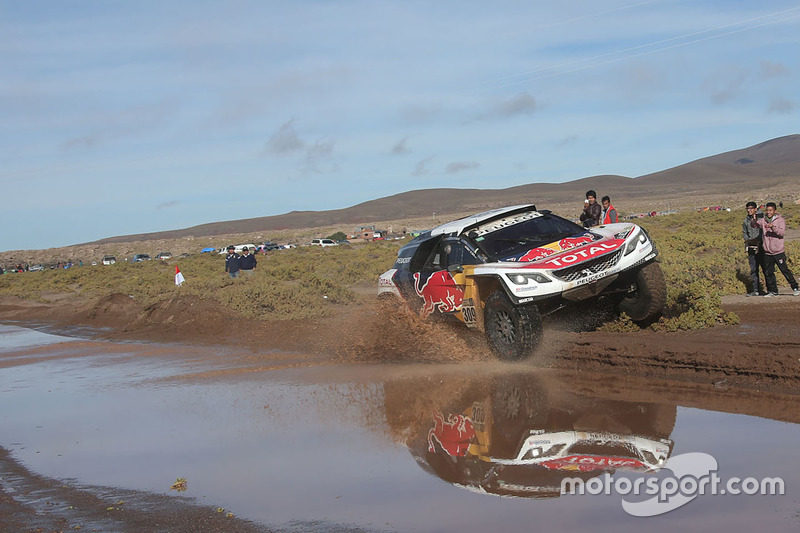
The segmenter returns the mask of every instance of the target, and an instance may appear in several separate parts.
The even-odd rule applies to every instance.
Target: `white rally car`
[[[433,314],[453,316],[469,327],[485,331],[491,346],[502,359],[526,358],[542,338],[541,315],[564,307],[567,303],[586,300],[603,295],[614,295],[621,309],[637,323],[649,323],[660,316],[666,301],[666,286],[660,266],[656,261],[658,253],[655,245],[643,228],[631,223],[602,225],[587,229],[533,205],[519,205],[492,210],[444,224],[420,235],[400,249],[395,265],[378,279],[378,294],[399,296],[422,316]]]

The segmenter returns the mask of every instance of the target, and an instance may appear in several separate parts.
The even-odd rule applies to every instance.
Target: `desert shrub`
[[[640,331],[640,327],[634,323],[626,313],[622,312],[619,317],[604,324],[597,328],[598,331],[601,331],[613,333],[631,333]]]
[[[733,313],[727,313],[722,310],[721,303],[721,293],[708,280],[700,280],[689,283],[684,289],[670,288],[667,308],[664,316],[656,323],[651,328],[660,331],[671,331],[701,329],[718,324],[737,324],[740,319]]]
[[[49,293],[70,293],[87,297],[99,297],[114,293],[128,294],[145,306],[182,294],[191,294],[215,300],[245,316],[264,319],[308,318],[328,314],[333,306],[351,303],[357,298],[350,287],[360,283],[375,283],[378,276],[394,262],[400,244],[395,241],[326,248],[308,247],[278,251],[258,256],[259,265],[253,275],[231,279],[224,272],[224,256],[216,254],[200,254],[167,262],[153,261],[134,263],[121,262],[107,266],[87,266],[0,276],[0,294],[13,295],[24,299],[41,300]],[[174,270],[177,263],[187,280],[181,288],[174,285]]]

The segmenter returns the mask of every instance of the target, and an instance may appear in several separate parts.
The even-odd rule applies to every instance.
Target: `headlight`
[[[630,227],[614,235],[615,238],[624,240],[625,239],[633,232],[635,228],[634,227]]]
[[[643,230],[641,231],[637,230],[637,232],[632,237],[630,241],[626,246],[624,254],[626,256],[633,252],[637,247],[639,243],[643,244],[647,242],[647,238]]]
[[[517,273],[505,274],[511,282],[517,285],[527,285],[529,281],[533,281],[541,283],[548,283],[552,281],[552,280],[542,274],[533,272],[535,273]]]

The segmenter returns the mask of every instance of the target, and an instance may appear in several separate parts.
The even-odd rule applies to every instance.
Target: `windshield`
[[[567,237],[586,235],[587,230],[572,222],[552,214],[543,214],[532,212],[516,215],[510,220],[493,221],[480,227],[469,234],[485,253],[495,260],[515,260],[527,252],[534,248],[555,242]]]

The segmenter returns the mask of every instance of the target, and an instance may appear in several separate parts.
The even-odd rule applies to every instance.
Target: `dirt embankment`
[[[426,322],[400,308],[382,307],[366,297],[360,304],[335,308],[333,315],[322,319],[267,322],[242,318],[208,300],[194,297],[173,298],[146,308],[126,295],[117,294],[93,301],[51,294],[44,303],[8,298],[0,299],[0,321],[44,325],[63,332],[89,326],[95,339],[230,345],[248,348],[263,355],[280,350],[327,361],[419,363],[493,360],[482,335],[447,324]],[[785,295],[775,298],[727,297],[723,303],[726,310],[739,314],[742,324],[688,332],[666,333],[649,332],[623,333],[571,330],[555,317],[546,326],[546,340],[535,356],[525,363],[562,369],[646,376],[713,384],[718,388],[738,387],[800,394],[800,298]]]

